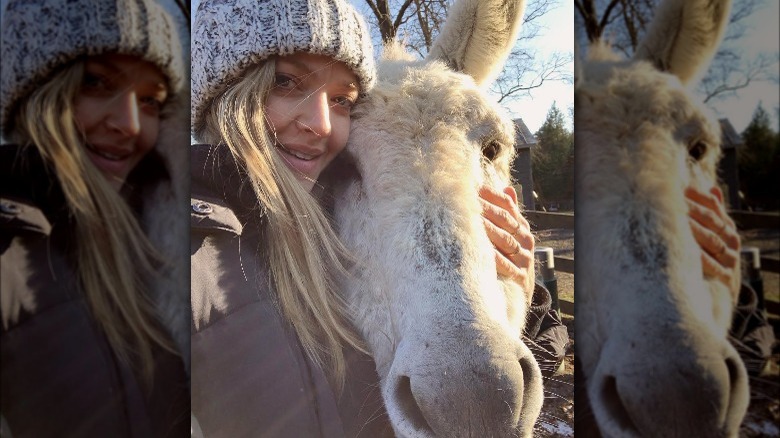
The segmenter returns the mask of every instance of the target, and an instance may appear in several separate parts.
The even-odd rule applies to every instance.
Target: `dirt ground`
[[[562,318],[569,332],[570,343],[564,363],[556,375],[545,381],[545,403],[539,420],[535,428],[535,437],[574,437],[574,405],[573,401],[574,385],[574,348],[575,329],[573,307],[569,303],[574,303],[574,275],[556,271],[558,296],[562,303]],[[750,379],[751,399],[748,412],[740,430],[740,437],[780,437],[780,347],[780,343],[776,342],[772,356],[761,375]],[[555,256],[574,257],[574,230],[555,229],[536,232],[537,247],[549,246],[555,249]],[[743,247],[756,246],[760,248],[762,256],[780,258],[780,230],[752,230],[742,233]],[[763,271],[762,276],[765,300],[780,303],[780,274]],[[780,315],[767,314],[775,329],[775,336],[780,339]]]
[[[556,271],[556,287],[561,305],[561,317],[568,330],[569,342],[565,359],[561,367],[555,375],[545,380],[545,399],[542,412],[535,428],[535,437],[574,437],[574,335],[575,331],[573,310],[569,304],[574,302],[574,274]],[[574,257],[574,241],[573,230],[559,229],[555,230],[546,230],[536,233],[538,247],[548,246],[553,248],[556,256]]]
[[[564,314],[563,321],[569,331],[570,342],[564,362],[556,374],[545,380],[544,385],[545,400],[540,417],[535,427],[534,437],[574,437],[574,351],[573,346],[574,318]]]
[[[750,379],[751,399],[747,415],[742,425],[740,432],[740,437],[780,437],[780,381],[780,343],[776,341],[771,358],[760,375]],[[751,230],[742,233],[742,247],[753,246],[760,248],[762,257],[780,258],[780,230]],[[765,300],[769,303],[780,303],[780,274],[763,271],[761,275]],[[780,339],[780,314],[768,313],[769,322],[773,324],[776,339]]]

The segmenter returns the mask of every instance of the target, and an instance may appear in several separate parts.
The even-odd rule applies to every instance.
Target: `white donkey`
[[[479,184],[489,183],[502,188],[509,184],[509,166],[514,153],[514,131],[512,123],[483,90],[502,67],[516,39],[524,8],[524,1],[467,1],[456,3],[427,59],[416,61],[396,47],[387,48],[378,69],[378,84],[353,114],[352,130],[342,163],[331,166],[331,171],[338,174],[334,210],[339,234],[357,260],[344,291],[355,312],[354,323],[366,341],[377,367],[383,398],[396,434],[402,437],[477,437],[530,436],[542,405],[542,380],[538,365],[520,338],[532,292],[497,276],[492,247],[483,226],[477,192]]]
[[[576,304],[578,373],[586,380],[586,387],[577,386],[575,428],[579,432],[594,416],[602,435],[613,437],[636,436],[661,437],[684,436],[709,437],[736,436],[748,404],[748,379],[743,363],[726,339],[732,308],[732,296],[724,284],[703,276],[699,248],[689,227],[684,190],[689,185],[707,191],[716,184],[716,167],[720,154],[718,125],[692,100],[686,89],[709,63],[724,32],[730,9],[728,0],[668,0],[660,5],[646,37],[631,61],[621,60],[602,45],[591,47],[588,61],[579,65],[575,83],[576,132],[575,145],[577,222]],[[584,414],[585,391],[593,414]]]

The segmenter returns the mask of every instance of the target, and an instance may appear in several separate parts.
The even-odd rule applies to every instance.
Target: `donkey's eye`
[[[700,141],[693,141],[689,147],[688,152],[690,157],[695,161],[699,161],[703,156],[707,150],[707,146],[704,142]]]
[[[501,148],[501,146],[499,142],[495,140],[491,140],[483,142],[482,147],[482,153],[484,157],[491,161],[493,161],[497,156]]]

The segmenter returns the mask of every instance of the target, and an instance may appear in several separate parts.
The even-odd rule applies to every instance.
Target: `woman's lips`
[[[127,172],[128,160],[132,155],[132,152],[122,149],[118,149],[114,147],[87,144],[86,147],[89,153],[90,158],[94,165],[104,173],[124,178]]]
[[[323,154],[321,153],[317,154],[310,151],[304,152],[304,147],[297,147],[293,145],[286,146],[279,143],[276,144],[278,150],[282,157],[291,169],[298,172],[302,176],[309,178],[316,176],[316,171],[320,160],[317,159]]]

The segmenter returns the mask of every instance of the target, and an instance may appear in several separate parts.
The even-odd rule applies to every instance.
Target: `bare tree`
[[[544,82],[559,81],[571,83],[572,76],[569,70],[573,62],[573,56],[572,52],[566,53],[556,52],[544,59],[535,59],[537,53],[520,49],[513,52],[505,67],[505,73],[496,80],[491,89],[499,95],[499,103],[527,94],[533,89],[542,86]]]
[[[366,0],[366,3],[369,7],[372,13],[379,31],[382,42],[385,43],[394,41],[400,27],[406,23],[414,12],[408,13],[408,8],[416,3],[414,0],[404,0],[391,5],[389,0]],[[396,10],[394,16],[392,10]]]
[[[448,8],[448,4],[445,0],[429,1],[414,0],[417,9],[416,18],[419,28],[420,33],[419,38],[422,42],[427,52],[430,48],[434,40],[434,36],[438,34],[443,23],[442,21],[447,14]],[[418,53],[422,54],[422,52],[418,50]]]
[[[573,53],[554,53],[545,58],[529,48],[528,42],[540,35],[539,19],[558,5],[561,0],[530,0],[526,6],[521,33],[503,72],[494,84],[492,90],[498,94],[500,102],[506,102],[519,97],[549,81],[572,81],[572,73]],[[446,18],[452,0],[365,0],[371,13],[368,18],[371,25],[378,30],[381,41],[385,43],[399,39],[406,48],[422,58],[428,53]]]
[[[544,82],[553,81],[561,81],[571,83],[572,79],[571,68],[574,61],[572,52],[555,52],[544,58],[540,56],[538,52],[530,49],[529,41],[539,36],[541,30],[537,20],[556,7],[560,3],[554,0],[534,0],[527,4],[520,36],[516,45],[506,65],[505,72],[497,79],[492,88],[499,96],[499,103],[528,94],[532,89],[540,87]],[[568,26],[569,22],[562,24]]]
[[[699,90],[705,97],[705,103],[726,97],[756,81],[777,80],[778,54],[760,54],[752,58],[746,58],[744,52],[735,48],[736,43],[746,35],[745,19],[760,10],[767,0],[734,0],[728,26],[724,40],[711,65],[709,70],[699,85]],[[575,0],[575,24],[581,44],[604,38],[617,50],[629,57],[633,54],[653,16],[653,12],[660,0]]]

